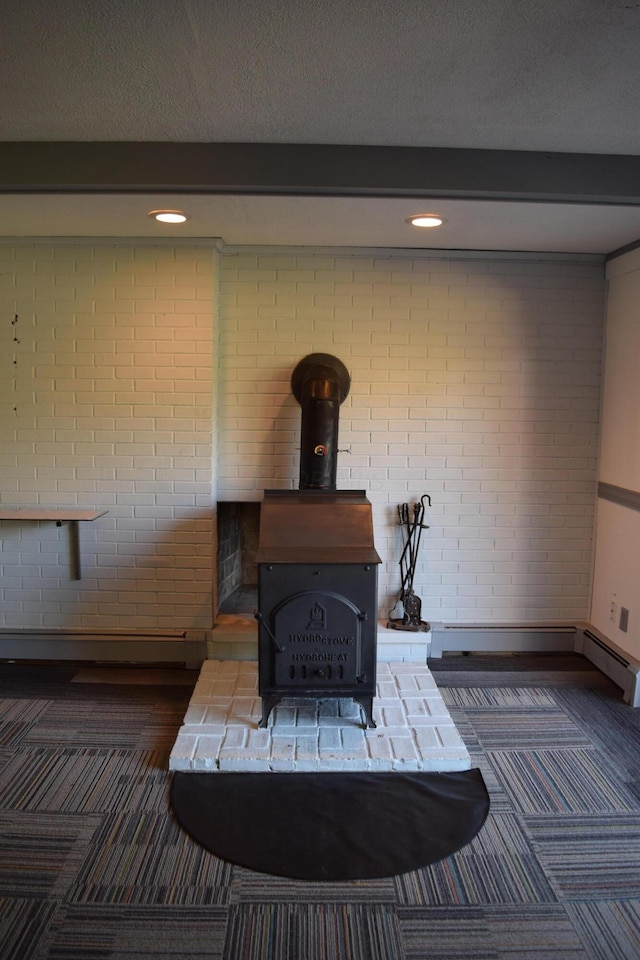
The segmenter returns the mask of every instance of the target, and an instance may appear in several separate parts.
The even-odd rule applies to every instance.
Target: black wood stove
[[[297,365],[292,376],[292,390],[303,408],[299,491],[266,490],[261,508],[258,554],[259,691],[263,702],[261,727],[266,727],[272,707],[285,698],[353,698],[364,710],[365,726],[374,727],[372,708],[376,679],[377,569],[380,559],[374,547],[371,505],[363,491],[335,489],[339,406],[349,392],[349,373],[338,359],[326,354],[312,354]]]

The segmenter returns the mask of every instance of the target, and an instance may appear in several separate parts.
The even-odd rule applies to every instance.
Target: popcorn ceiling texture
[[[415,584],[426,619],[453,623],[526,622],[584,619],[587,611],[595,493],[604,283],[601,264],[576,260],[422,254],[231,248],[219,253],[205,245],[51,244],[0,246],[0,299],[4,349],[0,357],[2,412],[0,455],[2,504],[85,505],[107,508],[108,516],[82,527],[83,580],[69,580],[67,531],[52,524],[1,523],[0,626],[132,629],[210,627],[213,621],[213,507],[217,500],[260,500],[264,488],[297,486],[300,408],[290,393],[289,378],[296,361],[311,351],[337,354],[352,372],[351,393],[341,408],[338,486],[366,489],[373,504],[376,544],[383,561],[380,573],[380,613],[384,617],[399,586],[397,505],[431,494]]]

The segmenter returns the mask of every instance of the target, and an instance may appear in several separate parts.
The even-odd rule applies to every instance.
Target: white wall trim
[[[201,630],[126,632],[113,630],[100,631],[33,629],[21,629],[2,628],[0,632],[0,659],[23,660],[76,660],[83,661],[153,663],[167,662],[182,663],[188,668],[197,668],[207,657],[207,631]]]
[[[640,663],[633,658],[591,625],[587,625],[582,632],[582,640],[580,652],[622,689],[624,701],[634,707],[640,707]]]
[[[605,255],[597,254],[488,250],[480,250],[425,248],[333,246],[241,245],[228,244],[223,247],[225,256],[251,253],[258,255],[347,256],[359,257],[364,256],[376,256],[386,258],[401,258],[447,260],[510,260],[530,262],[605,263]]]
[[[430,658],[440,658],[447,652],[573,652],[578,628],[575,624],[533,624],[529,625],[517,624],[482,624],[453,625],[431,622],[431,641]]]

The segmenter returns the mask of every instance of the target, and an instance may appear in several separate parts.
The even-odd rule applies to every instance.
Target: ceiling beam
[[[0,193],[187,193],[440,198],[635,205],[640,204],[640,156],[632,156],[440,148],[261,143],[91,142],[6,142],[0,144]]]

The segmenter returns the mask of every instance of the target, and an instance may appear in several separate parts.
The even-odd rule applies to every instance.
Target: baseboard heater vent
[[[640,707],[640,664],[613,647],[610,642],[592,628],[583,629],[582,653],[586,657],[617,685],[622,689],[624,701],[634,707]]]
[[[446,652],[568,652],[574,650],[577,629],[576,625],[556,625],[552,624],[530,625],[506,624],[486,625],[467,624],[451,625],[431,622],[431,637],[430,658],[439,658]]]
[[[120,663],[181,663],[191,669],[198,668],[207,657],[207,636],[205,630],[145,631],[112,631],[29,629],[0,628],[0,659],[31,660],[67,660]]]

